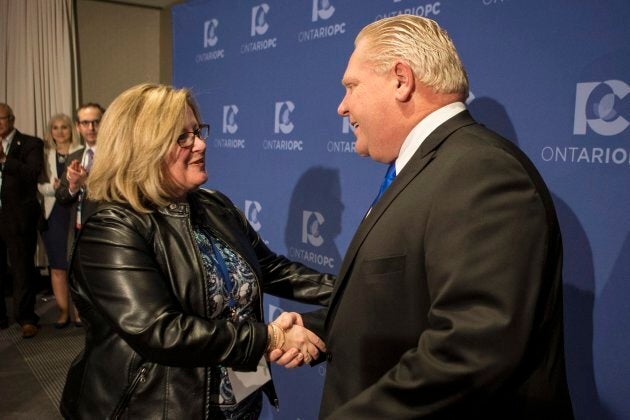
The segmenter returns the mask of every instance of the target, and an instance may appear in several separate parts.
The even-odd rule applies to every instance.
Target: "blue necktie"
[[[384,193],[385,191],[392,182],[396,175],[396,171],[395,162],[392,162],[389,166],[379,190],[379,192],[377,196],[372,203],[372,208]]]

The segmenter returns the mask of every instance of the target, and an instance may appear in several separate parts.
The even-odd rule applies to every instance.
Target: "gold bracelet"
[[[272,326],[276,328],[278,333],[276,339],[277,337],[277,340],[275,344],[277,349],[282,349],[286,340],[285,332],[280,326],[275,323],[272,323]]]
[[[280,326],[275,323],[268,324],[271,328],[271,333],[268,338],[267,352],[277,349],[282,349],[285,342],[285,332]]]
[[[273,324],[269,323],[267,327],[271,327],[271,331],[267,330],[268,334],[268,338],[266,351],[268,352],[272,351],[275,347],[275,344],[277,340],[276,337],[276,332]]]

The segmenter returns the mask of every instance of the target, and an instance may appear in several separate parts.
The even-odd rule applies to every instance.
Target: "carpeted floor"
[[[65,380],[67,370],[73,360],[83,348],[84,336],[83,328],[77,328],[72,324],[64,329],[58,330],[52,327],[57,315],[54,298],[44,297],[38,296],[36,311],[40,317],[40,332],[32,339],[22,339],[19,324],[13,323],[8,329],[0,330],[0,419],[18,420],[61,419],[58,407]],[[7,305],[10,312],[10,299],[7,299]]]

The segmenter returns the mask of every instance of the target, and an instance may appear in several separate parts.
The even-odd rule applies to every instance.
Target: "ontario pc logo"
[[[245,200],[245,215],[248,221],[254,230],[258,232],[261,229],[262,225],[258,217],[259,213],[261,212],[262,208],[261,204],[257,201],[251,200]]]
[[[223,108],[223,124],[222,129],[223,133],[228,134],[235,134],[238,129],[238,125],[236,122],[236,114],[240,111],[236,105],[224,105]]]
[[[294,128],[294,124],[291,122],[290,117],[291,112],[295,109],[295,104],[291,101],[283,101],[275,103],[275,110],[274,133],[280,134],[278,133],[288,134],[292,132]]]
[[[219,23],[217,19],[211,19],[204,22],[204,48],[213,47],[217,44],[218,38],[216,34],[216,30]]]
[[[603,82],[591,82],[577,83],[576,88],[576,93],[574,123],[573,135],[587,135],[587,126],[594,132],[603,136],[615,136],[625,131],[630,125],[630,123],[620,112],[624,98],[630,93],[630,86],[625,82],[618,80],[608,80]]]
[[[312,22],[316,22],[319,19],[326,20],[330,18],[334,14],[335,10],[334,6],[330,2],[329,0],[313,0],[312,17]]]
[[[309,244],[315,247],[319,247],[324,243],[324,239],[321,235],[320,231],[320,227],[325,221],[325,220],[322,214],[316,211],[303,210],[302,231],[302,236],[301,241],[305,244]]]
[[[269,25],[266,21],[266,16],[270,8],[268,4],[264,3],[259,5],[252,8],[251,23],[251,36],[262,35],[266,33],[269,28]]]

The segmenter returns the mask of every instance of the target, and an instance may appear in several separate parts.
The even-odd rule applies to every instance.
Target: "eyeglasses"
[[[13,116],[12,115],[8,115],[6,116],[0,116],[0,120],[6,120],[4,119],[8,120],[12,119]]]
[[[206,124],[201,124],[198,128],[191,131],[184,132],[177,138],[177,142],[180,147],[185,148],[191,148],[193,145],[196,137],[204,141],[208,138],[210,126]]]
[[[91,126],[89,125],[93,125],[94,127],[98,127],[100,123],[100,119],[95,119],[97,120],[87,120],[79,121],[79,123],[82,127],[87,128]]]

